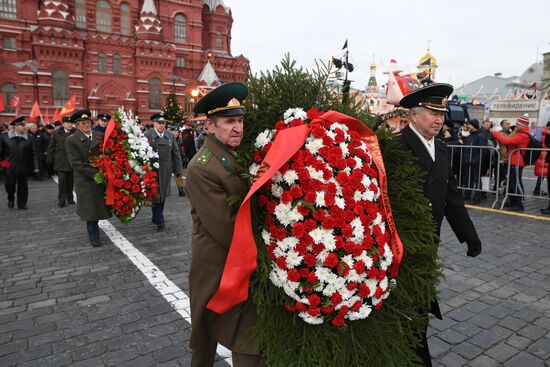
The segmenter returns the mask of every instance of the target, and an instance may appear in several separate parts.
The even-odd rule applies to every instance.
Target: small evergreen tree
[[[165,116],[168,125],[180,125],[184,120],[184,114],[183,110],[181,106],[177,100],[174,90],[172,90],[168,97],[166,101],[166,105],[164,106],[162,110]]]

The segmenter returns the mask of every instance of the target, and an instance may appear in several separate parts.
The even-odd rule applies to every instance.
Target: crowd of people
[[[523,178],[523,169],[529,165],[528,160],[524,158],[527,151],[516,151],[516,149],[527,149],[531,139],[528,114],[518,118],[513,125],[508,119],[501,120],[498,129],[491,121],[486,120],[481,123],[476,119],[468,120],[456,130],[450,123],[445,124],[442,130],[442,137],[446,144],[452,147],[451,158],[454,175],[463,191],[464,199],[469,201],[473,204],[478,204],[487,198],[487,192],[500,190],[509,193],[509,201],[504,204],[507,209],[520,212],[524,211],[524,202],[525,188]],[[532,195],[542,197],[548,196],[550,185],[545,192],[542,185],[544,180],[548,181],[548,164],[550,160],[550,155],[543,151],[534,166],[536,182]],[[542,140],[543,148],[547,149],[550,145],[550,120],[542,131]],[[550,214],[550,201],[548,207],[541,209],[542,214]],[[492,188],[489,186],[492,180]]]

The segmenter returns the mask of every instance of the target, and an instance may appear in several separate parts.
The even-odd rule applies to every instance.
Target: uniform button
[[[430,201],[429,204],[428,204],[430,208],[432,207],[432,203]]]

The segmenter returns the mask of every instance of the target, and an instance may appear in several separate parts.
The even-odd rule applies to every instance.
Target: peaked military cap
[[[45,126],[46,129],[51,130],[55,129],[55,126],[53,124],[49,124]]]
[[[100,113],[102,114],[98,114],[98,120],[107,121],[109,121],[111,117],[112,116],[106,113]]]
[[[163,111],[159,113],[154,114],[150,117],[151,121],[152,121],[163,124],[166,122]]]
[[[71,117],[69,116],[63,116],[61,120],[62,123],[67,122],[73,123],[72,122]]]
[[[73,113],[71,116],[71,121],[73,122],[77,122],[83,120],[89,120],[91,116],[91,112],[90,111],[86,109],[82,109]]]
[[[214,116],[231,116],[244,115],[244,109],[241,102],[246,98],[248,91],[247,87],[242,83],[236,82],[223,84],[206,94],[197,104],[194,110],[195,115],[202,114],[206,114],[207,117]]]
[[[17,118],[10,122],[10,126],[21,125],[25,125],[25,117],[23,116],[21,116]]]
[[[446,110],[448,98],[453,90],[453,86],[445,83],[436,83],[420,88],[404,96],[399,103],[401,107],[405,108],[424,107],[433,110],[445,112]]]

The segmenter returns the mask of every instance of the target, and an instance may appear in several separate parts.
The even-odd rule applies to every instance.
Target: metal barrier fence
[[[499,197],[499,190],[502,183],[500,179],[501,173],[502,163],[499,158],[500,154],[499,150],[492,146],[451,145],[447,145],[451,152],[451,168],[454,174],[458,189],[464,190],[465,198],[473,194],[473,202],[480,201],[484,193],[491,193],[495,194],[495,199],[491,206],[493,209],[496,205]]]
[[[512,165],[512,158],[515,154],[517,158],[513,160],[517,161],[522,152],[531,152],[535,151],[548,152],[545,154],[550,154],[550,148],[517,148],[512,151],[509,156],[510,158],[508,162],[506,173],[506,176],[509,180],[513,169],[513,178],[515,178],[516,182],[512,184],[507,182],[505,194],[501,204],[500,209],[503,209],[505,204],[510,198],[516,196],[521,198],[521,202],[525,198],[546,199],[547,201],[550,197],[550,193],[547,193],[546,196],[540,195],[531,195],[525,192],[522,177],[522,170],[518,166]]]

